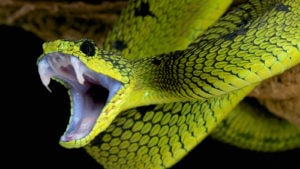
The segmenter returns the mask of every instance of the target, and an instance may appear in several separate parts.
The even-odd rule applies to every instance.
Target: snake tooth
[[[246,97],[260,82],[277,75],[300,63],[300,3],[296,0],[269,1],[251,0],[236,6],[230,6],[231,0],[203,1],[172,1],[132,0],[121,14],[120,18],[106,40],[103,48],[96,46],[92,41],[85,39],[76,41],[66,40],[57,40],[43,43],[44,52],[38,59],[38,69],[43,84],[47,87],[51,78],[63,84],[69,90],[71,105],[71,116],[69,124],[60,141],[61,145],[67,148],[84,148],[93,158],[107,169],[128,168],[170,168],[185,156],[198,144],[210,134],[221,140],[243,148],[259,151],[280,151],[288,149],[299,148],[299,130],[286,122],[279,122],[270,117],[263,117],[264,110],[255,108],[255,104],[248,102]],[[260,113],[257,117],[253,112]]]

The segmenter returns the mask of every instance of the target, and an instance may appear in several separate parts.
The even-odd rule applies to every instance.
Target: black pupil
[[[88,56],[94,56],[95,54],[95,47],[93,43],[88,40],[85,41],[81,44],[80,49],[82,52]]]

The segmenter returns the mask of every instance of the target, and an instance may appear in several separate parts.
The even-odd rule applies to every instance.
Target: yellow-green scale
[[[235,106],[248,107],[243,103],[238,105],[241,100],[257,85],[263,80],[283,72],[300,62],[300,19],[299,2],[295,0],[279,1],[264,1],[252,0],[231,10],[215,23],[218,18],[223,14],[231,1],[181,1],[177,3],[169,1],[152,1],[130,1],[128,7],[122,14],[119,23],[115,26],[106,43],[104,48],[116,51],[122,56],[109,54],[99,49],[100,54],[92,57],[84,57],[77,44],[61,41],[53,42],[54,51],[58,48],[67,54],[77,56],[92,69],[105,75],[115,75],[115,78],[125,84],[125,88],[134,81],[141,89],[152,90],[153,96],[149,97],[149,103],[169,103],[134,108],[121,112],[127,105],[123,103],[121,108],[112,103],[107,104],[97,122],[97,126],[93,131],[101,127],[101,133],[93,132],[94,139],[84,138],[89,144],[84,147],[88,153],[107,169],[128,168],[169,168],[182,158],[208,135],[230,112]],[[254,135],[250,145],[245,145],[246,148],[257,147],[263,147],[269,142],[261,141]],[[227,128],[226,133],[244,127],[228,117],[232,127]],[[298,134],[291,147],[298,147]],[[227,140],[234,142],[243,143],[240,138]],[[243,109],[243,113],[250,113],[253,109]],[[279,144],[275,144],[271,149],[282,148]],[[135,90],[125,94],[134,95],[137,91]],[[80,147],[71,143],[67,146]],[[139,100],[133,96],[132,102]],[[255,117],[250,127],[254,127]],[[213,15],[206,15],[212,11]],[[116,102],[125,97],[120,97]],[[244,114],[238,114],[242,118]],[[106,121],[109,117],[111,121]],[[257,131],[253,130],[250,134]],[[145,11],[141,11],[142,7]]]
[[[298,24],[289,24],[290,31],[286,31],[282,23],[277,23],[275,18],[284,16],[288,23],[299,23],[299,13],[296,9],[288,11],[281,11],[276,5],[271,8],[268,6],[260,6],[251,10],[256,10],[255,15],[250,15],[252,11],[249,12],[248,3],[232,11],[226,15],[211,27],[184,51],[177,51],[147,59],[136,60],[134,63],[136,71],[142,76],[141,81],[142,86],[149,86],[158,93],[160,92],[173,97],[180,97],[189,100],[202,100],[206,98],[215,97],[264,80],[278,74],[294,66],[300,62],[299,40],[294,43],[294,35],[297,37],[300,33],[300,28]],[[274,29],[281,34],[273,38],[272,34],[266,34],[268,26]],[[235,22],[236,26],[228,33],[229,28],[222,28],[222,25],[229,22]],[[284,6],[284,4],[279,3],[278,6]],[[268,46],[263,45],[266,42]],[[210,37],[214,34],[214,38]],[[144,66],[148,66],[147,70]]]
[[[86,151],[107,169],[128,168],[164,168],[172,166],[182,158],[211,132],[214,128],[247,93],[253,89],[253,87],[248,87],[221,97],[217,97],[203,102],[182,102],[138,108],[129,110],[122,113],[113,122],[106,131],[97,136],[89,145],[85,146]]]
[[[184,51],[174,52],[168,55],[162,55],[158,58],[169,63],[169,71],[166,67],[158,68],[157,58],[149,62],[150,58],[144,65],[154,70],[156,74],[151,74],[143,79],[146,85],[165,85],[165,83],[152,83],[154,79],[163,82],[170,82],[176,80],[180,84],[171,85],[167,88],[161,87],[180,97],[195,98],[202,99],[211,98],[205,101],[191,102],[180,102],[149,107],[142,109],[138,108],[122,112],[107,130],[99,135],[91,144],[85,147],[96,160],[107,168],[163,168],[172,166],[205,137],[226,115],[254,86],[258,82],[275,75],[299,63],[299,40],[294,39],[300,35],[299,22],[299,4],[295,1],[285,1],[277,4],[273,1],[250,1],[250,3],[241,6],[221,19],[206,31]],[[131,40],[124,40],[129,48],[122,51],[125,57],[131,58],[127,55],[144,57],[143,50],[152,45],[145,45],[148,47],[137,47],[127,41]],[[124,128],[123,124],[130,119],[135,123],[129,128]],[[173,72],[173,76],[166,76],[158,72]],[[134,51],[143,49],[139,55],[135,55]],[[121,133],[125,133],[127,139],[121,139]],[[249,86],[247,91],[243,91],[243,86]],[[143,45],[147,42],[158,43],[154,41],[143,41]],[[175,57],[179,53],[186,57]],[[142,22],[141,18],[136,18],[138,23]],[[288,28],[282,27],[282,23],[288,25]],[[186,111],[182,110],[184,106],[189,107]],[[254,140],[253,146],[260,144]],[[118,39],[117,34],[111,39]],[[157,73],[163,77],[156,78]],[[141,42],[137,41],[137,46],[141,45]],[[174,72],[173,64],[177,68]],[[173,90],[181,88],[179,92]],[[145,68],[140,66],[141,71]],[[238,142],[240,140],[229,140]],[[249,113],[246,109],[244,113]]]

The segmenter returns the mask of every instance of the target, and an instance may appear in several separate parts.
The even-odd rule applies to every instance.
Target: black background
[[[39,168],[78,168],[101,169],[100,165],[82,149],[65,149],[58,144],[58,140],[64,131],[68,122],[69,116],[69,98],[65,89],[60,85],[56,83],[49,83],[53,93],[48,92],[39,79],[36,63],[36,59],[42,52],[42,45],[43,41],[31,33],[18,28],[12,27],[0,26],[1,44],[1,86],[2,108],[1,112],[2,130],[2,146],[5,151],[1,151],[5,158],[4,162],[8,162],[9,168],[15,165],[24,167]],[[237,168],[244,168],[248,167],[259,168],[300,168],[300,150],[295,150],[278,153],[261,153],[243,150],[227,145],[211,139],[207,138],[186,157],[173,167],[177,169],[188,168],[192,169],[208,167]]]

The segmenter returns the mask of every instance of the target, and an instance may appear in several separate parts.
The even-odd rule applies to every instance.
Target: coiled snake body
[[[59,82],[68,88],[72,106],[69,124],[59,143],[66,148],[84,147],[93,158],[106,168],[169,168],[182,158],[208,135],[240,147],[260,151],[281,151],[300,147],[300,130],[287,122],[271,116],[266,116],[266,110],[259,108],[252,100],[245,98],[252,89],[264,80],[279,74],[300,63],[300,2],[296,0],[268,1],[252,0],[229,9],[231,1],[180,1],[129,1],[128,6],[121,15],[120,20],[111,32],[102,48],[97,47],[92,41],[85,39],[76,41],[60,40],[43,43],[44,53],[38,58],[38,68],[42,82],[47,87],[51,78]]]

